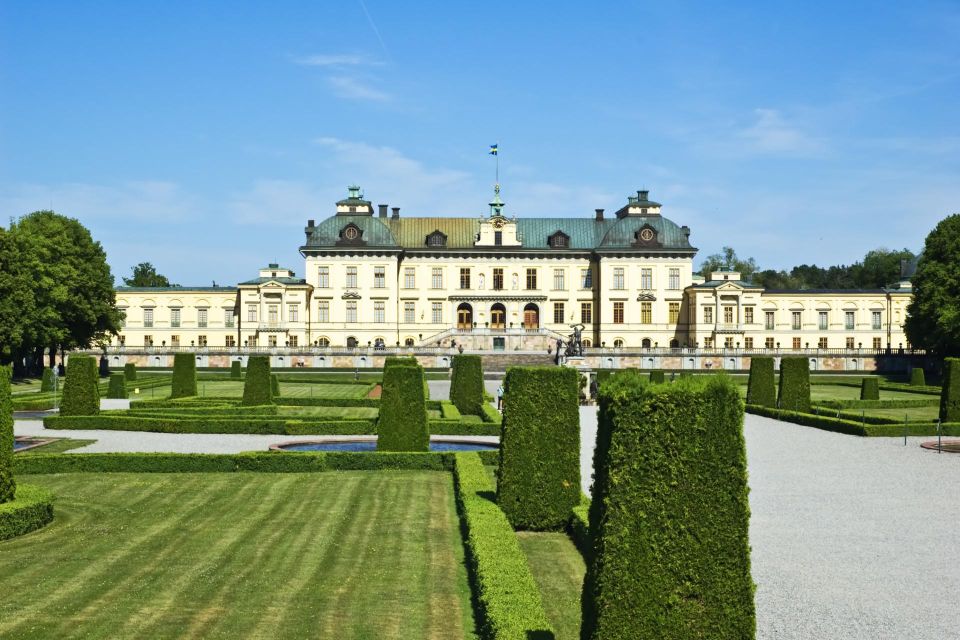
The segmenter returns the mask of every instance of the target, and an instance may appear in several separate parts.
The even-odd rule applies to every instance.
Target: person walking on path
[[[497,387],[497,407],[498,411],[502,411],[502,407],[504,391],[504,387],[502,383]]]

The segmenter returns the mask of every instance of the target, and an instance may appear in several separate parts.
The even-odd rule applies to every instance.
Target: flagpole
[[[495,183],[499,186],[499,147],[497,142],[497,153],[495,154],[496,160],[496,179]]]

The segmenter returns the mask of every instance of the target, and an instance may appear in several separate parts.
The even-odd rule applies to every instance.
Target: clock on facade
[[[497,229],[501,229],[505,226],[506,220],[501,217],[494,217],[491,221],[493,227]]]
[[[352,227],[347,227],[344,231],[344,237],[349,240],[355,240],[358,236],[358,228],[350,226]]]
[[[640,233],[640,239],[645,242],[650,242],[654,237],[654,233],[652,229],[648,228],[643,228]]]

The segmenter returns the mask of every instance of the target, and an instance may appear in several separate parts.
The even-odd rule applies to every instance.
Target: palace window
[[[180,336],[178,335],[172,335],[171,338],[171,347],[179,347],[180,345]]]
[[[443,289],[443,273],[442,268],[437,267],[433,267],[431,271],[431,288],[436,289]]]
[[[801,338],[799,337],[793,337],[792,340],[792,348],[795,350],[799,350],[801,347]]]
[[[714,341],[713,337],[705,337],[704,340],[704,347],[707,349],[712,349],[714,345]]]
[[[442,302],[433,302],[431,308],[431,318],[433,324],[442,324]]]
[[[828,312],[824,311],[820,311],[818,314],[818,330],[828,330],[829,326],[829,319]]]
[[[329,266],[320,266],[318,269],[318,288],[330,288],[329,271]]]
[[[227,335],[225,338],[225,347],[232,348],[236,347],[236,341],[234,336],[232,335]]]
[[[279,305],[268,305],[268,322],[274,325],[279,322]]]
[[[317,346],[326,348],[330,346],[330,342],[329,338],[325,337],[320,337],[317,341]]]
[[[641,308],[640,321],[644,324],[652,324],[652,302],[641,302]]]
[[[818,341],[818,348],[821,349],[827,349],[828,347],[828,338],[826,337],[820,337]]]
[[[704,323],[708,324],[712,324],[714,320],[713,319],[713,307],[709,306],[703,308],[704,314]]]
[[[318,302],[318,306],[317,321],[324,323],[329,322],[330,312],[330,305],[329,301],[323,300]]]
[[[534,268],[526,268],[526,290],[533,290],[537,289],[537,270]]]
[[[298,347],[298,336],[294,335],[288,337],[288,346],[291,347]]]
[[[385,267],[381,266],[375,266],[374,269],[374,288],[382,289],[386,287],[385,280]]]
[[[234,308],[225,308],[224,311],[224,326],[230,328],[234,326]]]
[[[734,348],[733,337],[725,337],[724,344],[724,348],[726,349],[730,349]]]
[[[248,339],[245,343],[245,346],[253,347],[257,347],[257,339],[256,335],[250,335],[249,334]]]
[[[754,345],[753,342],[753,338],[748,336],[744,338],[744,348],[748,350],[753,349]]]
[[[356,266],[348,266],[346,269],[346,282],[345,284],[346,288],[357,288],[357,273],[358,271]]]
[[[504,272],[503,268],[493,268],[493,290],[504,290]]]
[[[569,237],[564,234],[563,232],[557,231],[548,238],[548,245],[552,248],[567,248],[569,245]]]
[[[851,311],[847,311],[845,314],[845,329],[849,330],[853,330],[855,327],[855,312]]]
[[[733,306],[727,305],[723,307],[724,319],[724,324],[732,324],[735,322],[734,317],[734,310],[735,310]]]
[[[774,338],[770,337],[766,337],[768,338],[765,338],[765,348],[770,349],[774,348]]]
[[[288,304],[288,322],[298,322],[298,305],[294,304]]]
[[[560,324],[564,323],[565,309],[565,304],[562,302],[555,302],[553,306],[553,323]]]
[[[613,284],[612,289],[617,290],[625,290],[625,281],[624,268],[618,267],[614,268],[613,275]]]
[[[774,330],[775,326],[775,312],[771,311],[767,311],[765,314],[765,330]]]
[[[460,289],[471,289],[471,268],[460,268]]]
[[[153,344],[153,339],[152,335],[144,335],[144,346],[147,347],[152,347],[154,343]]]
[[[668,306],[668,318],[670,324],[675,324],[679,322],[680,306],[680,302],[670,302]]]
[[[495,246],[500,246],[502,245],[503,235],[502,231],[495,231],[494,234],[494,242]]]
[[[791,328],[794,330],[801,330],[801,312],[797,311],[793,311],[791,314]]]
[[[592,323],[592,302],[581,302],[581,323],[587,325]]]
[[[411,324],[415,323],[415,303],[412,301],[404,301],[404,323]]]
[[[652,272],[652,268],[641,268],[641,290],[653,290]]]
[[[670,268],[668,274],[668,289],[673,290],[680,290],[680,272],[679,268]]]
[[[872,340],[872,345],[874,350],[878,350],[881,349],[881,338],[879,337],[874,337]]]
[[[406,267],[404,271],[404,289],[415,289],[415,268],[411,267]]]
[[[592,287],[592,272],[590,268],[581,269],[580,276],[580,289],[588,289]]]
[[[256,305],[248,305],[247,312],[248,310],[247,317],[249,322],[257,322],[257,309]]]
[[[624,324],[624,302],[613,302],[613,323],[618,324]]]
[[[385,303],[381,301],[376,301],[378,302],[374,302],[374,323],[385,323]]]
[[[428,246],[435,247],[442,247],[446,245],[447,237],[441,232],[438,230],[430,234],[427,238],[427,242]]]
[[[271,347],[276,347],[277,345],[277,336],[275,335],[272,335],[268,336],[268,346]]]
[[[175,309],[171,309],[171,327],[180,327],[181,323],[181,309],[177,308],[173,308]]]
[[[357,316],[357,301],[347,301],[346,306],[346,323],[355,323],[358,321]]]
[[[754,320],[754,308],[751,306],[747,306],[743,308],[744,316],[744,324],[753,324]]]
[[[207,347],[207,336],[205,335],[199,335],[197,339],[197,346],[202,348]]]
[[[624,345],[624,343],[623,339],[615,339],[613,343],[613,347],[617,349],[622,349]]]
[[[847,337],[846,340],[846,348],[849,349],[854,349],[855,347],[855,341],[854,337]]]
[[[553,290],[565,290],[565,271],[562,269],[554,269],[553,274]]]
[[[198,326],[202,328],[208,326],[208,309],[204,308],[200,308],[202,309],[198,309]]]
[[[871,325],[873,330],[879,330],[882,328],[881,319],[881,311],[873,311],[871,314]]]

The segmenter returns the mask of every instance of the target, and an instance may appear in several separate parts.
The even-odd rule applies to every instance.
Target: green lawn
[[[378,415],[378,409],[371,407],[328,407],[298,406],[282,406],[282,398],[278,401],[281,403],[278,409],[279,413],[285,416],[304,416],[317,417],[340,418],[348,420],[357,419],[375,419]]]
[[[300,383],[280,382],[281,397],[308,397],[341,399],[346,398],[365,398],[369,391],[369,385],[306,383]],[[200,380],[197,384],[198,396],[231,397],[240,398],[243,394],[244,381],[240,380],[206,381]],[[156,387],[141,389],[140,395],[130,394],[131,399],[160,399],[170,397],[170,385]]]
[[[858,400],[860,397],[860,387],[837,385],[811,385],[811,399],[815,402],[819,400]],[[881,400],[915,400],[927,398],[936,398],[936,396],[906,392],[881,389],[879,395]]]
[[[21,451],[16,453],[16,455],[29,455],[41,453],[45,454],[52,453],[61,453],[82,447],[96,442],[96,440],[63,438],[59,438],[51,442],[42,446]]]
[[[421,472],[330,472],[313,474],[70,474],[28,477],[30,482],[51,488],[56,494],[56,519],[48,528],[0,545],[0,638],[217,638],[460,639],[473,636],[473,618],[450,474]]]
[[[864,411],[867,416],[882,417],[902,421],[906,413],[910,422],[935,422],[939,416],[939,406],[930,406],[928,407],[894,408],[886,409],[868,409]],[[847,411],[858,412],[854,409]]]
[[[518,538],[541,594],[546,614],[556,633],[556,640],[579,640],[579,635],[581,612],[581,589],[586,568],[582,557],[567,535],[563,533],[517,532]]]

